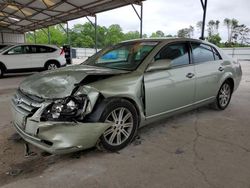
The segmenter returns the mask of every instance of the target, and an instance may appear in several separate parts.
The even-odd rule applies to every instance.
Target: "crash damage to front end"
[[[72,119],[69,117],[60,119],[58,108],[53,113],[55,114],[45,117],[46,113],[57,103],[50,101],[43,101],[36,100],[27,96],[18,90],[12,100],[11,105],[12,112],[13,116],[13,123],[16,130],[22,137],[26,141],[50,153],[60,154],[67,153],[84,149],[89,148],[95,146],[99,138],[107,128],[109,128],[111,125],[107,123],[90,122],[78,121],[72,117]],[[85,107],[83,107],[80,113],[88,113],[83,111]],[[85,114],[81,114],[79,118],[83,118]],[[91,109],[90,104],[86,108]]]
[[[84,86],[82,84],[84,79],[93,74],[99,78],[103,76],[107,77],[116,73],[109,72],[95,71],[95,73],[91,72],[89,67],[76,74],[76,70],[68,68],[65,73],[63,70],[51,73],[42,73],[32,76],[23,82],[12,99],[11,104],[11,109],[13,116],[13,123],[16,130],[24,140],[50,153],[57,154],[61,154],[68,153],[94,147],[97,143],[100,137],[112,124],[108,123],[87,121],[85,117],[90,113],[91,113],[99,97],[100,93],[92,87]],[[79,71],[79,66],[77,70]]]

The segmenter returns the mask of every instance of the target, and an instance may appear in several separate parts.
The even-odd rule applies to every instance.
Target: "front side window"
[[[189,56],[188,47],[186,43],[179,43],[175,44],[170,44],[162,48],[159,53],[155,56],[155,60],[157,64],[157,60],[171,60],[170,65],[171,63],[171,67],[181,66],[184,65],[188,65],[189,63]]]
[[[210,61],[214,61],[214,53],[211,47],[207,45],[199,43],[191,43],[192,49],[193,59],[193,63],[197,64],[198,63],[202,63]]]
[[[10,55],[14,54],[12,55],[17,54],[22,54],[23,52],[23,47],[22,46],[19,46],[15,47],[6,52],[6,54]]]
[[[134,41],[136,42],[131,42],[123,43],[104,49],[99,52],[93,56],[89,58],[86,62],[87,65],[90,65],[100,67],[104,67],[113,69],[130,70],[135,70],[141,63],[144,59],[152,50],[158,43],[159,42],[138,42]]]
[[[214,47],[213,50],[215,60],[219,60],[222,59],[220,55],[216,49]]]

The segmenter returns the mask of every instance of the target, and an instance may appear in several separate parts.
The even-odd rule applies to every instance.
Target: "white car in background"
[[[33,71],[40,70],[50,70],[58,68],[64,66],[66,66],[66,61],[64,51],[58,47],[53,45],[49,45],[27,44],[20,44],[18,45],[11,45],[7,46],[4,48],[0,49],[0,77],[2,77],[4,73],[23,72]]]

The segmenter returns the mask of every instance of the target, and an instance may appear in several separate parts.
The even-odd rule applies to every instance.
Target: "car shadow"
[[[2,79],[7,78],[13,78],[20,77],[29,76],[35,73],[38,73],[36,72],[31,72],[27,73],[5,73]]]

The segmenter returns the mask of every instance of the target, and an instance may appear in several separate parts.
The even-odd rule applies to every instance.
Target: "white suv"
[[[49,70],[57,68],[64,66],[66,66],[66,60],[64,55],[64,51],[57,47],[58,46],[48,45],[26,44],[21,44],[17,45],[11,45],[4,48],[0,49],[0,78],[4,73],[17,72],[23,72],[39,70]]]

